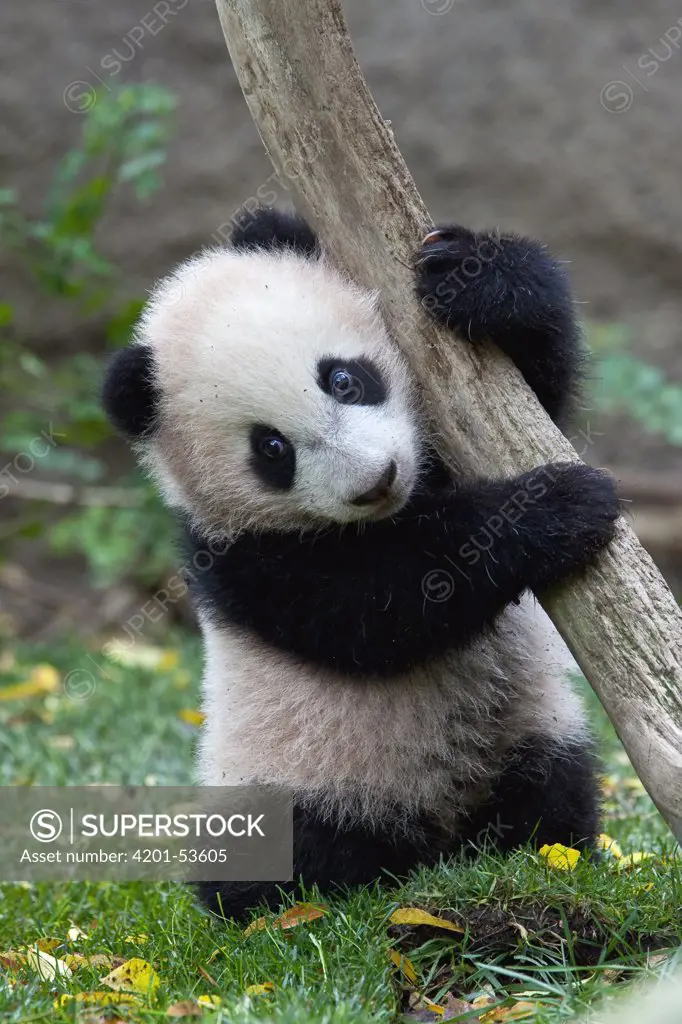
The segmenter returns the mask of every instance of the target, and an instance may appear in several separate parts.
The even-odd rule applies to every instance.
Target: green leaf
[[[166,155],[165,151],[156,149],[131,159],[123,163],[119,170],[119,180],[124,181],[133,181],[141,175],[149,170],[154,169],[164,164],[166,159]]]
[[[113,346],[120,347],[128,343],[131,339],[134,328],[146,303],[144,298],[135,298],[128,301],[115,315],[108,324],[106,330],[106,338],[108,343]]]

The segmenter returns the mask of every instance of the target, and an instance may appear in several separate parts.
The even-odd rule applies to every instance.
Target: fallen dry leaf
[[[104,977],[100,979],[102,983],[118,991],[125,991],[138,993],[146,996],[153,995],[160,983],[160,979],[151,964],[139,958],[132,958],[121,965]]]
[[[245,995],[252,996],[273,992],[275,987],[272,982],[266,982],[261,984],[256,984],[248,986],[245,990]]]
[[[620,870],[629,870],[640,865],[645,861],[654,858],[654,854],[649,852],[643,852],[639,851],[623,856],[617,863],[617,868]]]
[[[485,1013],[480,1018],[481,1024],[497,1024],[497,1022],[507,1022],[528,1019],[529,1015],[536,1015],[538,1008],[538,1003],[522,1002],[518,1002],[508,1007],[499,1007]]]
[[[53,980],[58,977],[71,977],[72,973],[71,968],[65,962],[38,948],[34,947],[26,950],[26,964],[38,974],[43,980]]]
[[[117,966],[115,957],[105,954],[101,954],[85,955],[77,953],[68,953],[63,956],[64,961],[74,972],[86,967],[109,968]]]
[[[120,992],[92,991],[85,991],[72,994],[63,994],[53,1001],[56,1009],[68,1006],[73,1003],[84,1005],[111,1006],[131,1005],[140,1005],[140,999],[132,994]]]
[[[415,984],[418,982],[418,977],[413,965],[408,958],[396,950],[390,950],[388,954],[390,959],[410,983]]]
[[[548,867],[555,869],[567,871],[572,871],[577,864],[580,857],[580,851],[574,849],[558,843],[550,845],[546,844],[540,848],[539,853],[546,860]]]
[[[257,931],[264,930],[267,926],[268,921],[266,917],[262,916],[249,924],[243,933],[244,937],[248,937]]]
[[[295,927],[301,924],[325,916],[326,911],[323,907],[308,903],[297,903],[271,922],[272,928],[287,929]],[[269,920],[265,917],[261,917],[252,922],[244,931],[243,936],[247,937],[257,931],[266,929]]]
[[[597,848],[609,853],[612,856],[617,859],[621,859],[623,856],[622,850],[618,842],[607,834],[600,834],[597,839]]]
[[[117,639],[104,644],[107,658],[121,665],[128,667],[134,667],[162,671],[170,670],[178,664],[179,656],[177,650],[171,649],[165,649],[151,645],[143,644],[136,644],[131,647],[127,647]]]
[[[403,1015],[410,1019],[431,1022],[435,1020],[439,1020],[445,1016],[446,1012],[445,1007],[438,1005],[427,997],[416,992],[412,992],[410,996],[407,1012]]]
[[[399,925],[425,925],[444,929],[461,934],[465,934],[465,930],[459,926],[445,919],[438,917],[418,908],[408,907],[403,907],[395,910],[390,916],[389,920],[392,924]]]
[[[26,956],[24,952],[10,949],[5,951],[0,952],[0,965],[6,968],[14,970],[22,966],[26,963]]]
[[[0,701],[7,701],[30,698],[44,695],[55,692],[60,686],[60,675],[52,665],[38,665],[32,671],[27,680],[4,687],[0,691]]]
[[[144,933],[142,933],[135,935],[129,935],[125,937],[124,942],[132,944],[141,945],[145,944],[148,940],[148,935]]]
[[[207,994],[203,995],[200,995],[197,1000],[200,1005],[215,1008],[219,1007],[222,1003],[222,1000],[220,996],[212,994]]]
[[[81,939],[87,938],[87,934],[83,931],[77,926],[72,924],[69,928],[67,932],[67,937],[71,942]]]
[[[38,949],[45,953],[53,953],[58,947],[62,945],[64,940],[54,937],[44,937],[35,941],[31,946],[37,946]]]

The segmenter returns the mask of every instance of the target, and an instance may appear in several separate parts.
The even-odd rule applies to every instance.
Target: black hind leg
[[[316,236],[303,218],[296,214],[266,207],[260,207],[252,212],[246,211],[238,217],[231,239],[233,247],[240,249],[275,248],[290,248],[306,256],[315,256],[319,254],[319,246]]]
[[[556,420],[562,419],[577,388],[582,354],[581,335],[576,321],[568,279],[563,269],[540,243],[518,236],[477,233],[459,226],[443,226],[428,234],[416,259],[417,285],[425,309],[439,320],[475,343],[488,338],[499,346],[515,363],[551,417]]]
[[[197,887],[202,901],[214,912],[225,917],[243,921],[250,910],[265,902],[274,910],[281,903],[279,889],[299,899],[302,895],[299,879],[307,889],[316,884],[323,894],[342,887],[368,885],[387,873],[391,876],[404,876],[419,863],[435,863],[446,847],[444,838],[427,818],[415,818],[406,824],[397,836],[389,829],[358,826],[342,828],[335,823],[319,816],[313,809],[294,807],[294,880],[279,884],[267,882],[202,882]]]
[[[558,843],[576,848],[592,847],[599,831],[600,813],[598,783],[598,762],[588,743],[579,741],[561,743],[541,735],[529,737],[511,751],[506,765],[485,805],[476,811],[470,822],[469,839],[480,846],[486,838],[502,851],[507,851],[530,841],[536,846]]]

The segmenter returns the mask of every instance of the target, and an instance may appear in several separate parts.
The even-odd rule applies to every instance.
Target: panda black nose
[[[373,503],[386,497],[390,489],[396,478],[397,472],[397,466],[395,461],[391,460],[387,468],[375,485],[370,489],[352,500],[350,503],[356,506],[363,506]]]

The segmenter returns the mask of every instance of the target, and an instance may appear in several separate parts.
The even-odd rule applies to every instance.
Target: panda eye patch
[[[292,486],[294,478],[296,461],[294,448],[290,441],[279,431],[269,426],[259,424],[252,427],[250,437],[250,442],[252,454],[251,464],[254,471],[263,482],[282,490],[288,489]]]
[[[375,365],[368,360],[345,360],[330,357],[320,361],[317,370],[319,387],[341,405],[373,405],[382,403],[386,397],[386,389],[380,372]]]

